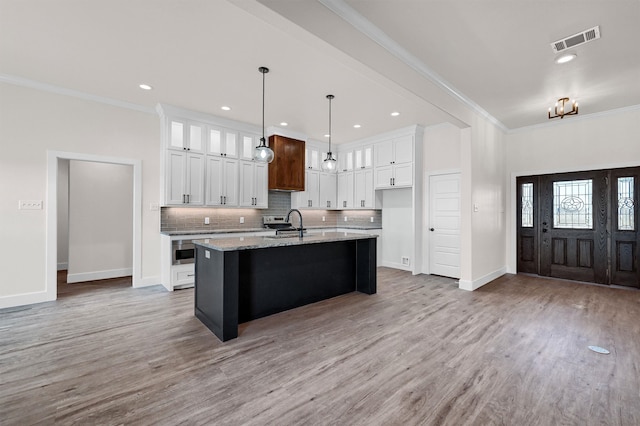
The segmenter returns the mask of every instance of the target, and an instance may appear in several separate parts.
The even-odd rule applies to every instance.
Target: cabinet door
[[[342,172],[348,172],[353,170],[354,166],[354,151],[346,151],[338,153],[338,164],[339,162],[338,170]]]
[[[186,122],[177,120],[173,119],[175,120],[170,120],[168,132],[169,133],[168,144],[167,148],[183,150],[187,148],[186,141]]]
[[[394,164],[398,164],[409,163],[413,161],[413,135],[408,135],[398,138],[394,139]]]
[[[263,208],[268,208],[268,168],[267,164],[263,163],[254,163],[254,183],[255,181],[254,190],[254,199],[255,197],[254,207]]]
[[[231,131],[226,131],[225,136],[223,148],[223,153],[225,157],[236,158],[238,157],[238,133]]]
[[[181,205],[187,200],[184,198],[186,185],[185,183],[186,173],[185,169],[186,165],[186,154],[181,151],[175,151],[167,150],[166,183],[165,205]]]
[[[354,173],[352,172],[338,174],[337,179],[337,187],[338,185],[337,194],[338,192],[337,201],[337,209],[350,209],[354,207]]]
[[[384,167],[376,167],[374,176],[375,182],[374,189],[381,189],[388,188],[392,187],[393,170],[393,166],[389,165]]]
[[[393,186],[404,186],[404,187],[413,185],[413,163],[405,163],[403,164],[398,164],[394,165],[394,173]]]
[[[189,143],[186,150],[199,153],[204,153],[204,146],[205,130],[204,125],[190,123],[189,126],[188,137]]]
[[[363,208],[371,209],[375,208],[375,197],[374,182],[373,169],[362,170],[360,173],[364,175],[364,199]]]
[[[362,162],[363,168],[371,168],[373,165],[373,147],[371,146],[367,146],[363,148],[363,158]]]
[[[213,156],[206,156],[206,177],[207,175],[206,184],[206,205],[211,206],[221,206],[223,203],[223,182],[224,178],[223,169],[223,160],[221,157]]]
[[[253,160],[253,152],[255,147],[259,145],[259,137],[252,135],[243,134],[242,137],[239,151],[239,155],[241,159],[248,160]]]
[[[320,151],[318,148],[311,146],[307,146],[305,150],[305,168],[313,170],[320,170]]]
[[[209,136],[207,154],[221,155],[223,151],[223,130],[219,128],[209,127]]]
[[[223,194],[223,205],[233,207],[238,206],[239,202],[239,162],[235,159],[225,159],[223,161]]]
[[[254,163],[249,161],[242,161],[240,165],[240,200],[239,205],[245,207],[253,207],[253,200],[254,196],[253,192],[254,180]]]
[[[319,206],[317,207],[323,208],[332,209],[336,208],[336,202],[337,176],[333,173],[320,173],[319,192]]]
[[[319,172],[315,171],[307,171],[306,176],[306,193],[308,202],[307,207],[312,208],[316,208],[321,207],[319,201]]]
[[[186,191],[188,204],[193,205],[204,205],[204,193],[205,171],[205,162],[204,155],[198,154],[187,154],[187,166],[186,168],[187,172]]]
[[[392,164],[393,160],[393,141],[389,140],[384,142],[378,143],[375,147],[374,157],[375,159],[374,163],[375,167],[379,167],[388,165]]]

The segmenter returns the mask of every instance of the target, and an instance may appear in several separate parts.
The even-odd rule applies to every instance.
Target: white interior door
[[[430,176],[429,189],[430,194],[429,201],[429,257],[430,273],[460,279],[460,173]]]

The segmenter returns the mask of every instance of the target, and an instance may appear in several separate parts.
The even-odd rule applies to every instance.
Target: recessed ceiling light
[[[281,122],[280,125],[282,126],[286,126],[284,127],[288,126],[288,123],[286,122]]]
[[[143,89],[144,90],[152,90],[152,86],[151,86],[147,84],[139,84],[139,88]]]
[[[571,61],[575,59],[578,56],[574,53],[570,53],[572,54],[565,54],[560,56],[555,59],[555,62],[558,64],[563,64]]]
[[[390,115],[395,117],[400,115],[400,113],[396,111],[395,111],[390,114]]]
[[[360,124],[356,124],[352,127],[357,128],[361,128],[361,125]]]
[[[222,106],[221,109],[225,111],[230,111],[231,109],[231,107],[227,106]]]

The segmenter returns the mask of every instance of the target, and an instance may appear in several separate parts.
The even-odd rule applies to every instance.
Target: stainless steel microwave
[[[192,240],[174,240],[172,243],[172,264],[175,265],[186,264],[190,264],[195,262],[195,247]]]

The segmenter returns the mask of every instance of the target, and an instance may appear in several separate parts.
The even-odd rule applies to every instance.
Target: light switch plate
[[[42,200],[20,200],[19,203],[19,210],[42,210],[43,206],[43,204]]]
[[[245,222],[244,217],[240,217],[240,224],[244,224]]]
[[[157,203],[150,203],[150,211],[158,211],[159,209],[159,204]]]
[[[210,225],[210,219],[209,217],[205,217],[204,220],[204,224],[208,225],[209,223]]]

